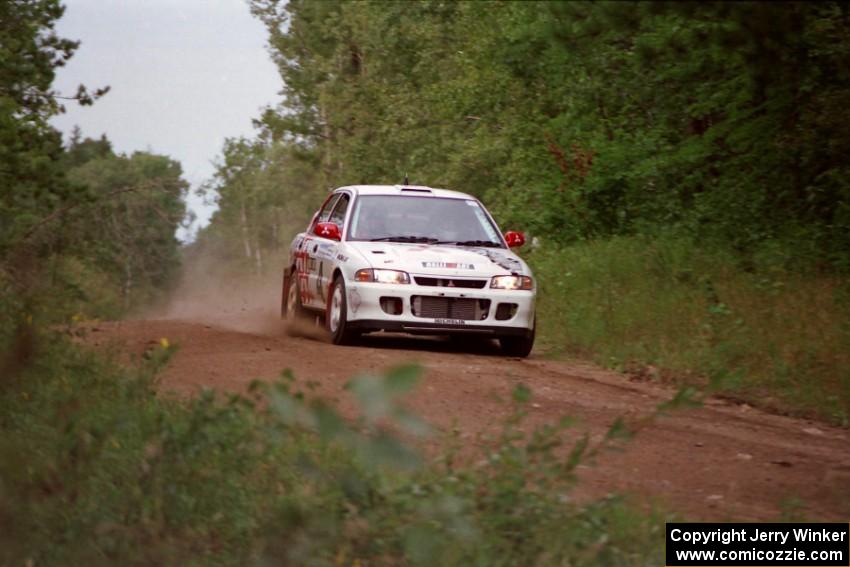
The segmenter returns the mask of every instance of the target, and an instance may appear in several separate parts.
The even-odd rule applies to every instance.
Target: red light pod
[[[523,246],[525,243],[525,237],[523,233],[518,231],[507,231],[504,235],[506,242],[510,248]]]
[[[316,224],[313,230],[314,235],[332,240],[339,241],[341,240],[341,235],[339,227],[335,223],[325,222],[321,222]]]

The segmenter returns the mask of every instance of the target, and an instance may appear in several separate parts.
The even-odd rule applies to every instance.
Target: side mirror
[[[525,245],[525,237],[522,232],[514,231],[507,231],[504,235],[506,242],[510,248],[519,247]]]
[[[313,234],[320,237],[332,240],[339,241],[341,240],[341,235],[340,230],[337,224],[329,222],[318,222],[313,229]]]

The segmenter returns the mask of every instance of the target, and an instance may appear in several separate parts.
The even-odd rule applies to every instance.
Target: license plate
[[[465,321],[460,319],[447,319],[439,318],[434,320],[435,324],[452,325],[465,325]]]

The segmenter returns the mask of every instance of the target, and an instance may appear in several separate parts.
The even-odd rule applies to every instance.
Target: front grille
[[[490,308],[490,300],[484,299],[458,298],[423,296],[411,296],[411,309],[414,316],[423,318],[471,320],[482,320],[486,318]]]
[[[488,280],[470,279],[438,278],[434,277],[427,277],[415,276],[414,279],[417,284],[423,286],[446,287],[469,288],[480,289],[485,287]]]

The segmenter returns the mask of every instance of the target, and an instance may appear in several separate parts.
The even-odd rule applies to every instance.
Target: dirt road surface
[[[253,379],[273,380],[289,367],[300,381],[317,381],[319,395],[338,400],[344,412],[353,409],[342,387],[355,373],[377,373],[400,363],[417,362],[425,368],[423,379],[406,401],[411,409],[441,430],[456,427],[472,447],[482,433],[495,432],[504,417],[512,389],[520,382],[532,389],[528,426],[557,422],[562,416],[573,416],[579,423],[566,434],[575,438],[587,431],[597,441],[618,416],[635,423],[675,392],[656,384],[631,382],[626,377],[583,363],[548,360],[534,354],[526,360],[503,358],[495,346],[479,345],[471,352],[462,352],[448,342],[397,336],[367,337],[359,347],[336,347],[316,338],[287,336],[281,323],[270,309],[258,312],[245,308],[186,318],[190,311],[171,312],[182,318],[140,320],[99,324],[89,336],[96,345],[117,344],[138,354],[164,337],[181,347],[162,377],[162,387],[188,396],[202,388],[243,391]],[[850,438],[847,431],[808,421],[768,414],[744,405],[710,399],[701,408],[681,410],[651,421],[620,451],[607,451],[581,467],[577,498],[585,499],[620,493],[634,495],[640,503],[657,504],[694,520],[773,520],[790,511],[812,520],[846,521],[850,515]]]

